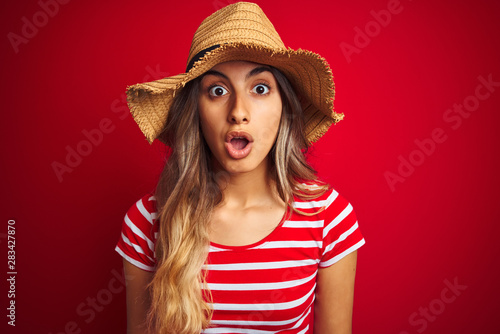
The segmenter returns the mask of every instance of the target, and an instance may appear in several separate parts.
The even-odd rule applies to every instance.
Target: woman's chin
[[[223,169],[228,173],[232,175],[242,174],[251,172],[255,170],[257,166],[257,164],[250,162],[245,161],[241,160],[231,161],[229,161],[223,164]]]
[[[232,175],[238,175],[250,173],[257,172],[263,168],[266,169],[267,167],[267,158],[261,159],[256,159],[250,155],[248,157],[241,159],[232,159],[229,157],[219,165],[229,174]]]

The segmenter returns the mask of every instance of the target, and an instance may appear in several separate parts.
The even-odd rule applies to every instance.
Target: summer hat
[[[161,134],[165,126],[168,112],[174,97],[188,82],[198,77],[219,63],[235,60],[249,61],[269,65],[278,69],[287,77],[298,94],[303,108],[305,125],[304,129],[305,135],[310,143],[317,141],[332,125],[343,119],[343,114],[333,112],[334,85],[332,73],[327,62],[317,54],[306,50],[286,48],[272,24],[258,5],[246,2],[238,2],[222,8],[205,19],[198,28],[194,35],[189,53],[186,72],[154,81],[137,84],[127,87],[127,101],[133,117],[150,144],[157,138],[162,141]]]

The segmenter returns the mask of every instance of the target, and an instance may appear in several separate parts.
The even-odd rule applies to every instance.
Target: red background
[[[490,93],[460,124],[443,119],[454,104],[473,103],[480,76],[500,82],[499,3],[494,1],[461,1],[401,0],[386,27],[375,24],[373,13],[388,9],[388,1],[279,1],[257,1],[272,21],[287,46],[312,50],[324,56],[332,66],[336,85],[335,109],[347,116],[313,147],[311,160],[321,176],[354,204],[367,243],[359,252],[354,318],[354,333],[498,333],[498,286],[499,184],[498,134],[500,88],[480,89],[480,94]],[[153,187],[161,166],[163,147],[159,143],[149,146],[125,108],[124,92],[127,85],[183,72],[191,38],[201,20],[230,1],[72,1],[59,7],[58,12],[44,23],[39,2],[32,0],[5,4],[1,15],[2,131],[2,226],[0,236],[2,259],[2,327],[13,333],[125,333],[125,289],[114,277],[121,272],[121,257],[114,251],[124,214],[130,205]],[[6,325],[7,220],[16,220],[16,328]],[[32,23],[34,14],[40,26],[36,34],[14,49],[9,33],[21,36],[25,18]],[[58,178],[53,168],[54,162],[65,164],[68,149],[83,149],[86,155]],[[441,128],[446,140],[436,144],[432,152],[420,153],[415,140],[429,140],[434,129]],[[86,148],[84,130],[93,131],[106,118],[110,129],[97,144]],[[389,172],[396,174],[403,158],[418,164],[391,186],[386,178]],[[348,58],[342,51],[341,45],[359,46]],[[356,27],[372,35],[355,42]],[[462,288],[453,295],[446,283],[455,281]],[[88,304],[97,299],[95,308]],[[427,317],[422,312],[430,307]]]

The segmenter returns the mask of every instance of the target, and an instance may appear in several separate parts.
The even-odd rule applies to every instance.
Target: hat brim
[[[304,115],[305,126],[304,130],[305,136],[310,143],[317,141],[332,125],[343,119],[344,115],[333,110],[333,101],[335,93],[332,73],[328,64],[322,57],[315,53],[309,51],[288,49],[277,50],[250,43],[227,43],[207,53],[186,73],[149,82],[137,84],[127,87],[127,101],[134,119],[150,144],[157,138],[163,141],[160,135],[164,128],[173,99],[177,92],[183,88],[186,83],[198,77],[220,63],[237,60],[254,62],[272,66],[281,71],[289,80],[301,99]]]

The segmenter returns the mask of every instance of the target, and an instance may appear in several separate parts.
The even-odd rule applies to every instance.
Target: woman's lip
[[[252,148],[253,141],[253,137],[248,133],[244,131],[231,131],[226,134],[225,146],[226,150],[231,158],[236,159],[243,159],[249,155]],[[249,141],[244,148],[240,150],[235,149],[231,142],[232,138],[244,138]]]
[[[226,150],[231,158],[236,159],[242,159],[248,156],[249,155],[252,148],[252,144],[253,144],[250,140],[248,143],[243,149],[239,150],[235,149],[231,143],[232,142],[224,142]]]
[[[226,134],[226,144],[232,142],[230,141],[234,138],[240,137],[238,138],[244,138],[248,140],[249,144],[253,142],[253,140],[252,136],[248,133],[244,131],[231,131]]]

